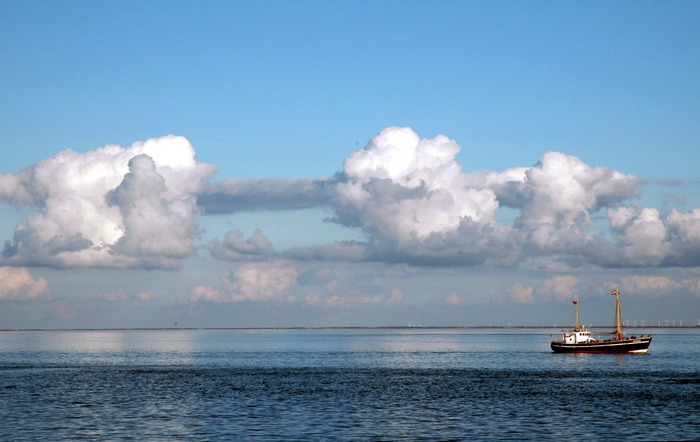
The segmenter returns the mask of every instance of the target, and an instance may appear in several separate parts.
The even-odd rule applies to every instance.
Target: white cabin
[[[589,343],[587,342],[595,341],[592,337],[591,332],[585,329],[579,329],[577,330],[565,330],[563,337],[563,343],[568,344]]]

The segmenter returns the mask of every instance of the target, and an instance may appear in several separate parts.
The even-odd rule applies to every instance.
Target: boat
[[[648,335],[634,336],[627,336],[626,332],[622,327],[622,319],[620,303],[620,290],[612,290],[611,295],[616,296],[615,330],[611,332],[594,332],[583,326],[579,326],[578,300],[572,301],[575,307],[576,315],[574,328],[569,330],[562,330],[564,336],[552,336],[551,348],[554,353],[647,353],[652,337]],[[613,335],[608,338],[596,339],[594,335]]]

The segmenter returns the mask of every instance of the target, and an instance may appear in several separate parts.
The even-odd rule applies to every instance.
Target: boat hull
[[[556,353],[646,353],[652,339],[650,336],[640,337],[640,338],[616,340],[617,341],[603,341],[580,343],[575,343],[569,344],[556,341],[551,341],[551,349]]]

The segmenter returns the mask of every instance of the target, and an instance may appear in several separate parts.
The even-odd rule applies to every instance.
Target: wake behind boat
[[[576,311],[576,321],[573,330],[563,330],[563,336],[552,336],[551,349],[557,353],[646,353],[652,339],[652,336],[634,336],[628,337],[622,327],[622,322],[620,302],[620,294],[619,290],[612,290],[611,295],[616,296],[616,330],[607,333],[601,332],[593,332],[585,328],[585,326],[579,326],[578,313],[578,301],[573,301]],[[593,334],[602,335],[613,335],[611,338],[598,340],[594,338]]]

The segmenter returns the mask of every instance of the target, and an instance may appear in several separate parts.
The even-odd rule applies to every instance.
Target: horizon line
[[[100,328],[0,328],[0,332],[35,331],[176,331],[209,330],[361,330],[384,329],[406,330],[417,329],[535,329],[561,329],[568,326],[548,325],[521,326],[515,325],[491,325],[469,326],[433,326],[407,325],[405,326],[291,326],[245,327],[124,327]],[[700,328],[700,325],[676,326],[663,326],[628,326],[623,328],[628,329],[689,329]],[[588,328],[615,328],[611,325],[592,325]]]

